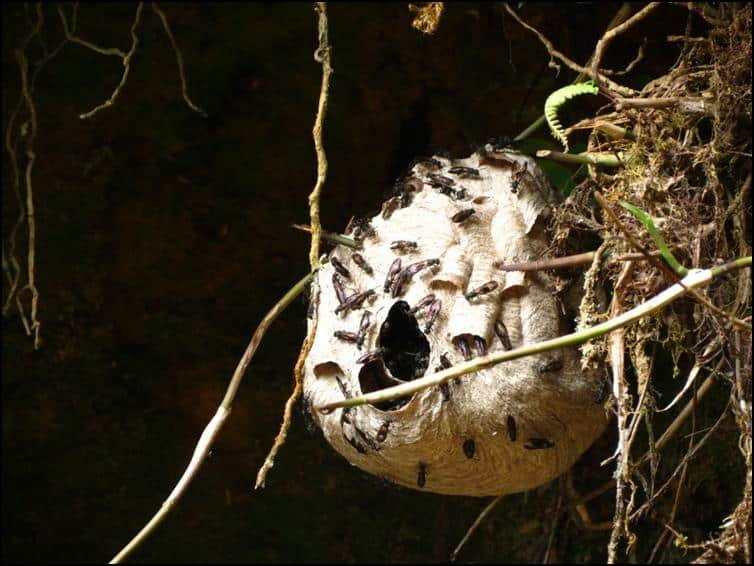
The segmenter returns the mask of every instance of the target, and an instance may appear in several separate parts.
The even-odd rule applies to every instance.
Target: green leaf
[[[638,219],[647,229],[666,262],[679,277],[684,277],[688,274],[688,270],[677,261],[663,239],[661,235],[656,228],[651,217],[639,208],[627,202],[621,201],[620,204]]]

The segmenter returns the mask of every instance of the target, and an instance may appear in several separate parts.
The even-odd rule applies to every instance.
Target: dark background
[[[145,4],[129,79],[115,105],[84,121],[77,117],[107,99],[122,76],[121,62],[70,43],[40,73],[34,94],[39,121],[33,178],[37,225],[36,268],[43,347],[36,352],[14,309],[3,322],[2,552],[4,561],[97,562],[109,559],[151,518],[184,470],[199,436],[215,409],[257,323],[284,292],[308,271],[309,238],[289,225],[309,222],[307,200],[317,175],[311,132],[320,89],[321,67],[314,60],[317,19],[311,4],[164,4],[164,8],[184,57],[189,96],[209,114],[205,119],[184,104],[173,50],[156,14]],[[305,300],[297,300],[272,327],[255,357],[212,456],[166,523],[132,558],[141,562],[381,562],[444,561],[487,500],[420,493],[382,483],[352,467],[331,449],[297,409],[289,436],[262,491],[253,491],[253,481],[279,427],[283,405],[293,386],[292,369],[305,333]],[[413,30],[407,4],[335,4],[329,6],[333,75],[323,137],[330,167],[322,198],[322,225],[337,232],[352,215],[375,212],[392,184],[414,157],[440,151],[463,157],[491,136],[516,135],[540,115],[546,95],[574,79],[573,71],[548,69],[546,49],[496,4],[450,4],[434,37]],[[555,513],[563,492],[557,481],[534,491],[507,497],[460,554],[463,561],[541,561],[554,529],[553,556],[564,561],[604,561],[608,533],[583,530],[567,513]],[[585,63],[619,3],[526,4],[519,13],[573,59]],[[624,83],[637,87],[666,70],[679,53],[663,37],[683,32],[688,12],[682,7],[663,6],[637,30],[615,42],[603,65],[619,69],[632,60],[643,37],[648,39],[648,57]],[[80,7],[78,35],[100,45],[128,50],[134,4],[84,4]],[[31,27],[24,5],[3,3],[3,132],[20,90],[14,50]],[[610,431],[576,464],[576,487],[584,492],[610,478],[612,466],[598,467],[614,448]],[[7,237],[18,213],[3,155],[3,238]],[[57,44],[62,32],[54,5],[45,5],[43,34],[49,47]],[[612,491],[595,502],[595,521],[612,518]],[[721,515],[699,511],[699,535],[717,527]],[[23,227],[16,254],[23,266],[27,246]],[[542,128],[534,145],[557,148]],[[31,62],[40,56],[38,40],[26,50]]]

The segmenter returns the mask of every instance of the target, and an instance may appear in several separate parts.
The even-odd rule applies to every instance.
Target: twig
[[[109,99],[88,112],[79,115],[79,119],[87,119],[91,117],[101,110],[113,105],[116,99],[126,82],[130,69],[130,61],[136,50],[139,41],[136,34],[136,30],[139,24],[143,6],[143,2],[139,2],[136,11],[134,21],[131,28],[132,45],[128,53],[122,59],[124,70],[120,82],[115,89]]]
[[[35,274],[35,254],[33,249],[36,233],[35,218],[29,217],[28,203],[32,204],[31,212],[33,213],[33,187],[30,180],[36,155],[33,148],[37,129],[36,112],[33,96],[36,80],[40,72],[48,62],[56,56],[67,42],[64,38],[52,52],[48,51],[40,36],[45,21],[41,3],[36,3],[37,19],[29,33],[21,42],[16,55],[19,65],[21,77],[21,87],[16,105],[10,115],[6,126],[4,144],[11,164],[12,178],[11,186],[18,205],[18,216],[10,232],[7,258],[4,240],[2,247],[3,269],[8,280],[9,287],[3,307],[3,316],[7,315],[12,303],[15,302],[23,326],[28,336],[35,332],[35,349],[39,347],[39,326],[35,304],[38,305],[38,294],[32,278],[22,290],[17,292],[21,274],[21,268],[15,256],[16,236],[24,221],[28,219],[29,235],[27,257],[27,273]],[[28,73],[28,61],[25,54],[29,44],[34,37],[40,38],[44,52],[43,56],[34,62],[34,69],[29,78]],[[25,153],[28,159],[25,170],[24,179],[26,190],[26,204],[21,194],[21,171],[18,163],[17,144],[19,137],[26,136]],[[32,293],[32,324],[28,322],[20,294],[26,288]],[[16,133],[16,121],[24,105],[30,118],[20,128],[20,133]]]
[[[573,70],[586,76],[591,74],[589,69],[578,64],[554,48],[553,44],[542,34],[523,20],[510,6],[508,3],[504,3],[505,10],[510,14],[524,27],[536,35],[543,44],[552,58],[557,58]],[[599,75],[602,82],[610,86],[610,90],[625,96],[631,96],[637,92],[635,90],[623,86],[611,80],[603,75]],[[553,62],[551,65],[557,67]]]
[[[691,414],[694,408],[706,394],[714,383],[714,375],[710,375],[700,387],[696,394],[696,398],[689,401],[684,408],[675,418],[655,444],[655,451],[660,452],[668,442],[676,433]],[[615,479],[611,479],[573,503],[575,505],[582,505],[598,497],[610,489],[615,485]],[[647,452],[638,459],[634,465],[638,466],[642,465],[649,460],[651,456],[650,452]]]
[[[622,110],[628,108],[646,108],[657,109],[676,108],[683,112],[690,114],[703,114],[712,115],[714,112],[714,107],[707,101],[700,97],[650,97],[646,98],[615,98],[615,110]]]
[[[538,150],[535,157],[549,159],[555,161],[574,164],[580,164],[597,165],[609,167],[617,167],[623,164],[618,155],[611,153],[586,152],[578,154],[572,154],[551,150]]]
[[[616,71],[612,74],[615,76],[622,76],[627,74],[631,72],[638,64],[643,59],[644,55],[644,48],[647,42],[645,37],[643,41],[639,48],[636,56],[626,67],[626,68],[620,71]],[[608,74],[606,70],[603,69],[603,73]]]
[[[624,2],[615,14],[606,29],[608,30],[626,19],[631,10],[631,3],[627,2]],[[547,121],[544,113],[541,116],[515,137],[515,141],[520,141],[527,138]],[[587,70],[585,67],[572,82],[571,84],[581,82],[587,75]],[[591,61],[591,56],[587,63],[588,66]]]
[[[190,99],[187,90],[187,83],[184,71],[183,58],[180,50],[173,35],[167,19],[163,11],[159,8],[155,2],[152,2],[152,9],[160,18],[166,33],[168,36],[176,56],[177,63],[182,87],[182,94],[185,101],[190,108],[201,115],[206,118],[207,114],[204,110],[194,104]]]
[[[651,500],[647,501],[629,516],[629,520],[634,521],[640,515],[646,512],[649,508],[652,502],[666,491],[675,477],[681,472],[688,463],[698,452],[708,439],[718,428],[727,415],[729,406],[726,406],[725,410],[722,411],[719,417],[694,447],[684,455],[681,461],[667,480],[656,492]],[[690,402],[692,409],[698,404],[694,401]]]
[[[316,3],[315,8],[319,15],[318,22],[319,47],[314,55],[314,60],[322,63],[323,73],[318,109],[313,130],[313,134],[318,161],[318,174],[315,187],[309,197],[309,202],[311,221],[311,234],[310,263],[313,274],[319,267],[319,240],[323,236],[319,216],[319,195],[326,179],[327,161],[322,140],[322,127],[327,106],[330,72],[330,49],[328,41],[328,25],[326,3]],[[285,441],[290,424],[293,405],[303,389],[303,365],[312,345],[317,326],[317,318],[315,317],[312,328],[302,346],[294,370],[295,386],[286,403],[280,430],[274,441],[273,445],[257,475],[255,490],[264,487],[267,473],[273,466],[275,456]]]
[[[629,442],[627,432],[627,419],[629,410],[627,389],[624,373],[624,329],[621,327],[609,333],[607,338],[613,379],[613,391],[616,401],[616,419],[618,439],[618,445],[616,450],[617,460],[615,476],[616,480],[616,503],[611,535],[608,547],[608,563],[614,564],[620,535],[626,527],[623,514],[625,481],[628,477]],[[629,262],[624,265],[618,278],[610,309],[611,317],[616,318],[622,310],[622,296],[634,268],[634,262]]]
[[[329,82],[332,71],[330,60],[330,49],[328,33],[327,2],[319,2],[314,5],[319,15],[318,22],[318,47],[314,54],[314,60],[322,64],[322,79],[317,114],[313,128],[313,135],[317,157],[318,169],[316,185],[308,198],[310,210],[312,233],[309,261],[311,269],[315,271],[319,266],[319,249],[321,233],[319,200],[321,191],[326,179],[328,164],[322,139],[322,129],[326,113],[329,94]]]
[[[374,404],[410,395],[421,390],[447,382],[457,377],[493,366],[499,363],[559,348],[578,345],[626,325],[663,308],[680,297],[698,287],[704,286],[715,278],[735,270],[751,266],[751,256],[746,256],[725,264],[705,269],[692,269],[687,277],[648,300],[617,317],[591,327],[563,336],[511,350],[482,356],[430,375],[409,382],[370,393],[322,405],[314,408],[321,411],[325,411],[343,407],[353,407],[369,403]]]
[[[16,50],[16,57],[20,66],[22,92],[29,114],[29,130],[26,137],[25,152],[27,159],[24,175],[24,182],[26,189],[26,217],[28,228],[27,273],[27,284],[19,290],[16,300],[20,308],[20,294],[27,289],[31,294],[31,306],[30,317],[31,323],[27,328],[27,333],[34,332],[34,350],[38,349],[40,345],[40,334],[41,324],[37,318],[39,294],[35,282],[36,224],[32,181],[32,171],[36,156],[34,149],[34,143],[37,131],[37,120],[36,109],[31,96],[28,78],[28,62],[22,50]],[[22,319],[25,325],[26,321]]]
[[[362,249],[363,247],[360,241],[340,234],[324,231],[326,230],[320,230],[320,238],[330,241],[336,244],[341,244],[353,249]],[[292,227],[305,232],[312,233],[312,228],[306,224],[292,224]]]
[[[683,285],[683,279],[680,279],[674,271],[663,262],[651,256],[649,252],[628,230],[611,208],[605,199],[598,191],[594,191],[594,198],[611,219],[634,247],[646,255],[653,265],[659,269],[671,280]],[[705,297],[693,289],[689,289],[689,293],[698,301],[717,314],[726,319],[732,324],[751,333],[751,325],[743,321],[738,319],[714,305]]]
[[[497,263],[493,264],[494,267],[503,271],[540,271],[550,269],[556,269],[567,268],[581,265],[590,264],[593,260],[596,252],[595,251],[571,255],[534,261],[507,264]],[[612,255],[612,249],[606,248],[602,256],[609,261],[615,262],[636,261],[646,261],[647,257],[641,253],[627,253]],[[649,253],[652,256],[659,256],[661,252],[656,250]]]
[[[317,321],[315,318],[314,323],[314,327],[305,340],[294,368],[294,374],[295,382],[294,389],[285,404],[283,419],[280,429],[266,458],[263,464],[258,471],[254,488],[257,489],[265,487],[265,481],[267,473],[274,465],[274,460],[279,450],[285,442],[290,425],[292,412],[294,404],[303,389],[303,367],[315,335]]]
[[[57,9],[62,25],[65,36],[67,40],[80,45],[105,56],[116,56],[122,59],[126,58],[126,54],[118,48],[104,48],[96,45],[75,35],[76,26],[75,13],[74,11],[74,16],[73,25],[69,26],[68,21],[66,17],[61,4],[57,4]],[[77,3],[73,8],[77,10]]]
[[[595,123],[595,129],[596,129],[604,133],[613,140],[628,139],[632,141],[636,141],[636,135],[631,131],[604,120],[600,120]]]
[[[604,50],[616,37],[629,29],[634,25],[646,17],[650,13],[659,6],[659,2],[652,2],[624,22],[608,30],[597,42],[591,64],[589,73],[597,85],[603,87],[604,76],[600,75],[599,68]]]
[[[150,536],[179,500],[198,471],[201,465],[209,452],[212,443],[221,429],[229,413],[225,408],[221,405],[203,432],[192,455],[191,459],[184,473],[169,496],[163,503],[158,511],[152,518],[139,532],[109,563],[115,564],[120,563],[145,540]]]
[[[460,551],[472,535],[481,524],[486,517],[499,502],[503,499],[504,495],[499,495],[492,500],[482,511],[471,525],[461,540],[450,555],[449,560],[451,563],[455,562]]]
[[[171,493],[154,516],[124,548],[112,559],[110,563],[120,563],[149,536],[150,536],[176,504],[194,478],[207,455],[214,439],[219,432],[232,407],[233,402],[239,386],[248,366],[269,326],[304,289],[315,274],[311,272],[298,282],[272,307],[259,324],[235,370],[220,406],[200,437],[189,464],[187,468]]]

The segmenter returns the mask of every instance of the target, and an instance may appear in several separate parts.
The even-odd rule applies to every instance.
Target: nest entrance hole
[[[422,377],[429,366],[430,346],[407,302],[398,300],[391,308],[386,319],[380,328],[379,339],[380,357],[365,364],[359,372],[359,382],[361,390],[365,394]],[[385,411],[394,411],[406,405],[411,399],[406,397],[374,404],[376,408]]]

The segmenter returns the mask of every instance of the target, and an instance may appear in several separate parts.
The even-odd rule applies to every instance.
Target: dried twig
[[[315,10],[319,13],[318,32],[319,43],[314,55],[314,60],[322,64],[322,80],[317,115],[313,129],[313,134],[318,165],[318,171],[316,184],[308,199],[310,210],[312,234],[309,259],[311,270],[319,268],[319,248],[321,232],[319,201],[321,191],[326,179],[328,164],[322,139],[322,129],[326,113],[329,95],[329,82],[332,71],[330,60],[330,49],[328,31],[327,6],[326,2],[319,2],[315,4]]]
[[[652,2],[624,22],[608,30],[597,43],[590,67],[589,73],[597,85],[602,87],[605,80],[604,76],[599,73],[599,67],[605,48],[618,36],[646,17],[650,13],[659,6],[659,2]],[[611,90],[616,90],[611,86]]]
[[[586,76],[590,74],[589,68],[581,66],[554,48],[553,44],[540,32],[523,20],[513,9],[507,2],[504,6],[507,12],[512,16],[524,27],[536,35],[546,48],[551,57],[550,66],[559,69],[552,59],[559,59],[571,69]],[[628,96],[634,95],[637,91],[621,85],[611,80],[604,75],[600,75],[601,83],[608,85],[611,91]]]
[[[360,241],[354,239],[341,234],[329,232],[322,229],[320,231],[320,238],[331,242],[337,244],[343,245],[353,249],[362,249],[362,245]],[[292,224],[292,227],[305,232],[312,233],[312,228],[306,224]]]
[[[451,563],[455,562],[460,551],[487,516],[502,499],[503,499],[504,495],[500,495],[496,497],[484,508],[471,525],[461,540],[450,555],[449,560]]]
[[[304,289],[313,277],[314,273],[310,272],[288,291],[273,307],[260,322],[235,370],[220,406],[200,437],[188,466],[173,490],[154,516],[124,548],[112,559],[110,563],[120,563],[148,537],[165,518],[180,499],[198,472],[208,453],[214,440],[221,429],[230,411],[238,389],[248,367],[262,339],[271,324]]]
[[[87,119],[91,117],[101,110],[113,105],[116,99],[126,82],[130,69],[130,61],[136,50],[139,40],[136,31],[140,21],[143,6],[143,2],[139,2],[131,29],[132,44],[129,52],[122,57],[122,61],[124,66],[124,70],[120,82],[111,95],[105,102],[97,106],[88,112],[79,115],[79,119]]]
[[[599,191],[595,191],[594,194],[595,199],[602,208],[634,247],[642,252],[652,264],[664,273],[671,281],[675,281],[682,285],[682,281],[675,272],[662,261],[652,256],[649,252],[631,233],[620,220]],[[738,319],[714,305],[705,297],[693,289],[688,289],[691,296],[698,301],[714,312],[727,320],[732,324],[741,329],[751,333],[751,325],[744,321]]]
[[[17,102],[9,117],[4,136],[4,147],[8,154],[11,167],[11,186],[17,202],[19,212],[8,239],[8,251],[6,256],[5,240],[2,247],[3,268],[9,287],[3,307],[3,316],[7,315],[14,301],[23,326],[28,336],[34,334],[34,348],[38,349],[40,345],[40,323],[38,319],[38,306],[39,296],[35,281],[36,265],[35,266],[36,219],[34,213],[34,196],[32,180],[33,167],[36,157],[34,146],[37,130],[37,117],[33,94],[37,77],[46,64],[58,54],[67,41],[63,39],[54,50],[48,51],[43,42],[44,55],[33,63],[34,69],[29,77],[29,64],[25,54],[29,44],[35,37],[40,38],[45,21],[41,3],[36,3],[36,11],[37,19],[29,33],[23,40],[16,52],[20,72],[21,86]],[[26,220],[28,228],[27,257],[27,283],[20,289],[21,268],[15,256],[16,240],[17,232]],[[18,142],[21,137],[25,137],[24,150],[27,159],[23,177],[26,198],[21,197],[21,172],[17,151]],[[31,301],[30,324],[20,294],[26,290],[31,293]],[[16,122],[24,107],[28,116],[27,121],[17,128]]]
[[[630,451],[627,432],[627,419],[629,411],[629,397],[624,377],[624,330],[622,326],[608,334],[608,346],[613,379],[613,391],[616,401],[616,420],[618,435],[618,444],[616,450],[617,460],[615,477],[616,481],[616,503],[611,535],[608,547],[608,563],[615,563],[618,542],[620,536],[627,526],[624,520],[624,501],[623,492],[629,475],[628,462]],[[623,310],[622,298],[634,268],[634,262],[629,262],[624,265],[617,282],[610,309],[611,318],[617,317]]]
[[[328,165],[322,138],[322,128],[326,111],[329,92],[329,78],[332,71],[330,64],[330,50],[328,34],[327,4],[323,2],[315,4],[315,9],[318,13],[318,32],[319,44],[313,58],[322,64],[323,72],[318,109],[313,130],[313,135],[318,161],[318,173],[315,187],[309,197],[311,224],[310,264],[313,274],[319,267],[319,247],[320,239],[323,235],[319,217],[319,198],[322,187],[325,183]],[[295,386],[285,405],[283,421],[270,451],[257,475],[255,490],[264,487],[266,475],[274,464],[274,458],[287,437],[293,405],[303,389],[303,365],[312,345],[317,325],[316,317],[309,334],[303,344],[294,370]]]
[[[588,152],[577,154],[572,154],[551,150],[538,150],[535,157],[561,162],[573,164],[579,164],[598,165],[608,167],[617,167],[623,165],[620,156],[613,153],[606,153]]]
[[[21,81],[23,97],[29,114],[29,130],[26,136],[25,151],[27,161],[24,173],[24,182],[26,189],[26,217],[28,228],[27,273],[27,284],[19,290],[16,299],[20,311],[22,311],[20,304],[20,294],[27,289],[31,295],[30,325],[22,318],[28,334],[34,333],[34,348],[38,349],[40,345],[40,332],[41,324],[38,319],[38,303],[39,295],[35,281],[36,224],[32,180],[32,171],[36,156],[34,149],[34,143],[37,131],[37,122],[36,109],[32,99],[28,76],[28,63],[23,50],[17,50],[16,55],[21,73]]]
[[[63,30],[67,40],[80,45],[105,56],[116,56],[124,59],[127,55],[118,48],[104,48],[90,42],[79,37],[75,34],[76,28],[78,3],[74,4],[73,20],[70,26],[61,4],[57,4],[57,10],[62,24]]]
[[[164,13],[157,5],[157,3],[153,2],[152,7],[153,11],[158,14],[175,53],[181,82],[182,88],[182,94],[186,103],[191,109],[205,117],[207,117],[206,112],[202,109],[194,104],[189,97],[187,90],[187,83],[184,71],[183,58],[180,50],[173,35],[167,19]]]

